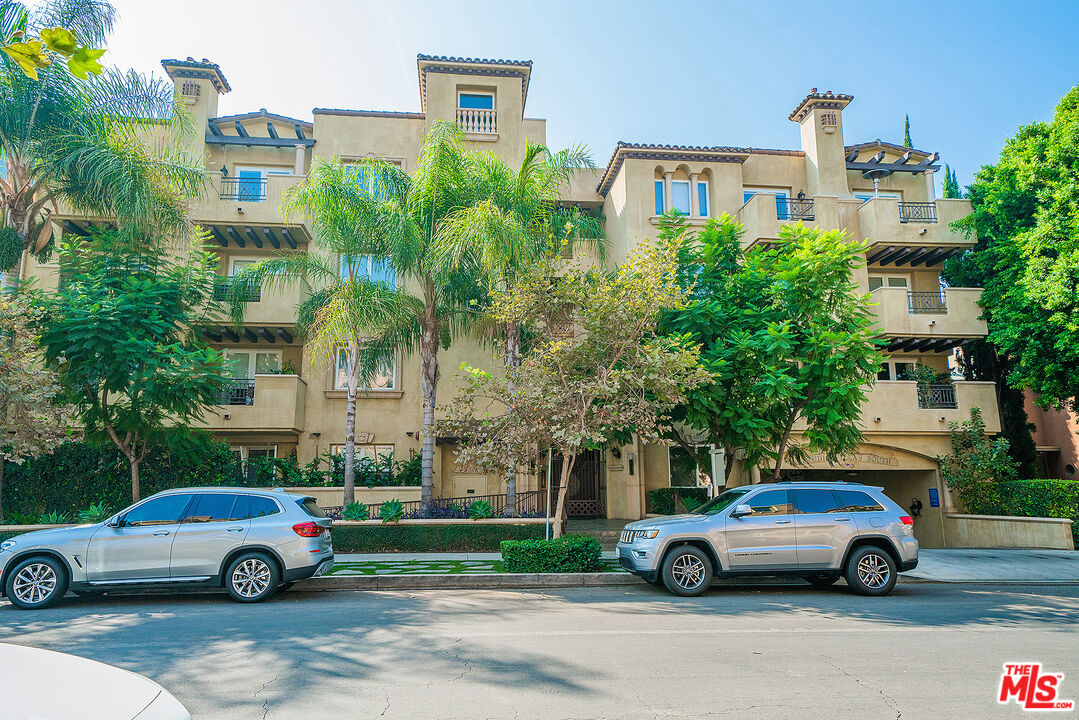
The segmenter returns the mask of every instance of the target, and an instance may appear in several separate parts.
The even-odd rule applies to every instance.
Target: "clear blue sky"
[[[843,115],[847,143],[879,138],[901,143],[904,113],[910,115],[914,146],[940,152],[966,185],[980,165],[994,161],[1004,141],[1022,124],[1050,118],[1057,100],[1079,80],[1079,1],[901,2],[622,2],[489,0],[485,2],[273,0],[114,0],[121,17],[107,56],[112,63],[160,74],[160,58],[193,56],[219,62],[234,90],[220,101],[222,115],[259,109],[309,119],[313,107],[415,111],[419,109],[415,53],[534,60],[526,116],[548,118],[548,144],[555,148],[585,142],[602,166],[618,140],[658,143],[798,148],[798,129],[786,116],[811,87],[853,94],[856,99]]]

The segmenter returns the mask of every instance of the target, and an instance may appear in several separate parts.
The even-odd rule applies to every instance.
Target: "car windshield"
[[[692,514],[713,515],[736,503],[738,499],[745,495],[752,488],[737,488],[725,492],[692,511]]]

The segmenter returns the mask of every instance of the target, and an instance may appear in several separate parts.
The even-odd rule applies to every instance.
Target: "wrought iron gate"
[[[599,451],[583,451],[577,457],[570,475],[566,499],[566,508],[568,517],[587,518],[602,518],[606,516],[605,505],[606,486],[603,453]],[[556,498],[560,483],[562,456],[555,455],[552,462],[552,470],[554,481],[552,488],[552,496]]]

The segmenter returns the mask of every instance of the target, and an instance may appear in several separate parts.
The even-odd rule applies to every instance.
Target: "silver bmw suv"
[[[842,576],[856,593],[882,596],[892,591],[898,572],[914,569],[918,561],[918,542],[913,536],[913,519],[878,488],[849,483],[788,482],[751,485],[730,489],[688,514],[642,520],[625,525],[617,546],[617,556],[623,568],[678,595],[695,596],[708,589],[713,578],[743,575],[798,575],[818,587],[829,587]]]
[[[331,521],[312,498],[279,490],[259,490],[240,488],[186,488],[161,492],[141,501],[101,523],[30,532],[0,543],[0,590],[14,606],[25,609],[44,608],[58,603],[69,589],[80,595],[95,595],[114,589],[150,586],[224,586],[233,600],[256,603],[272,595],[280,586],[324,573],[334,563],[330,535]]]

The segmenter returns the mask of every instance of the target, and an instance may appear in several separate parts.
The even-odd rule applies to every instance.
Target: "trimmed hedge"
[[[1079,546],[1079,481],[1052,479],[1026,479],[999,483],[1000,506],[995,509],[989,508],[979,508],[978,513],[985,514],[1030,517],[1064,518],[1073,520],[1072,532]]]
[[[649,504],[653,513],[665,515],[675,514],[675,495],[680,496],[684,502],[686,498],[692,498],[698,500],[702,503],[708,500],[709,488],[685,487],[669,487],[654,489],[648,493]]]
[[[557,539],[548,540],[537,539],[516,541],[508,540],[500,544],[503,571],[509,573],[568,573],[597,572],[601,571],[601,544],[596,538],[584,535],[567,535]]]
[[[131,504],[129,467],[123,455],[114,446],[98,446],[80,442],[69,442],[61,445],[51,454],[19,464],[5,463],[3,494],[3,507],[6,514],[13,512],[36,517],[45,512],[58,511],[74,517],[77,512],[97,502],[103,502],[114,511]],[[224,486],[246,484],[246,478],[241,477],[235,457],[226,443],[213,442],[194,450],[169,452],[162,450],[151,452],[140,466],[140,488],[143,497],[174,487],[197,486]]]
[[[335,553],[422,552],[497,552],[502,541],[528,540],[542,537],[544,533],[543,523],[523,524],[486,523],[473,521],[466,521],[461,523],[424,525],[416,524],[389,524],[344,526],[335,524],[332,529],[332,541]]]

